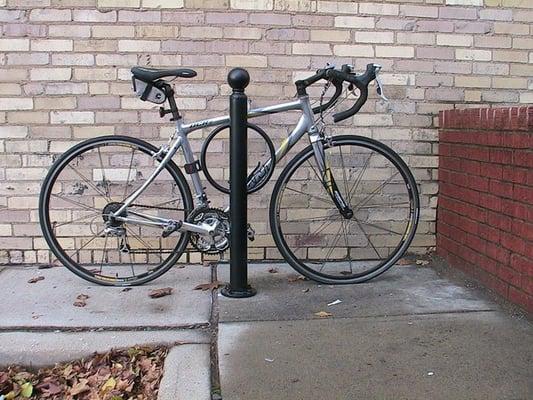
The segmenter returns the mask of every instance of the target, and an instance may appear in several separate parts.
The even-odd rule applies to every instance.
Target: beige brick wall
[[[421,253],[434,245],[437,166],[437,111],[444,109],[533,102],[533,0],[415,0],[363,2],[343,1],[283,0],[0,0],[0,263],[48,262],[48,254],[39,235],[36,207],[40,183],[52,158],[80,140],[102,134],[126,133],[159,143],[169,135],[169,124],[131,94],[129,69],[133,64],[172,67],[181,65],[197,69],[198,79],[177,82],[178,102],[188,120],[217,115],[226,112],[228,87],[224,79],[232,66],[247,66],[253,79],[248,91],[257,106],[291,98],[294,94],[293,80],[323,66],[326,62],[354,64],[361,71],[368,62],[380,62],[384,67],[383,77],[390,103],[384,103],[373,94],[359,115],[335,128],[338,132],[361,134],[385,141],[400,153],[413,170],[421,187],[422,222],[412,249]],[[249,256],[276,255],[265,223],[268,188],[249,199],[259,236]],[[276,115],[259,121],[278,144],[295,118]],[[223,197],[217,196],[212,204],[222,207]],[[196,138],[193,147],[198,150],[201,138]]]

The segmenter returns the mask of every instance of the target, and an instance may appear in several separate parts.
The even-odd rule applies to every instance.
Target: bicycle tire
[[[153,154],[157,152],[158,148],[142,140],[126,136],[113,135],[94,138],[82,142],[74,146],[61,155],[52,166],[43,182],[39,199],[39,218],[43,235],[51,251],[63,265],[76,275],[90,282],[107,286],[131,286],[140,285],[160,277],[172,267],[184,251],[189,240],[189,232],[182,233],[175,247],[168,257],[155,269],[136,278],[131,278],[120,280],[116,280],[100,277],[82,267],[67,254],[60,244],[54,233],[50,217],[50,199],[54,185],[63,170],[77,157],[101,145],[106,146],[113,144],[131,145],[142,153],[151,158]],[[194,206],[190,189],[181,171],[174,162],[170,161],[164,168],[171,176],[178,188],[182,197],[185,217]],[[134,153],[132,150],[132,160]]]
[[[409,220],[406,226],[406,230],[398,245],[385,261],[366,272],[349,276],[326,274],[309,267],[304,260],[299,259],[288,245],[281,226],[280,215],[280,205],[283,186],[287,184],[291,177],[306,160],[314,155],[312,146],[308,146],[292,159],[284,169],[276,182],[271,198],[269,215],[271,230],[275,244],[283,257],[295,270],[312,280],[327,284],[349,284],[365,282],[383,273],[393,266],[402,256],[408,248],[414,237],[420,213],[419,198],[416,182],[411,172],[406,164],[397,153],[384,144],[369,138],[353,135],[333,136],[329,141],[324,142],[325,149],[343,145],[354,145],[375,152],[383,157],[391,163],[401,176],[406,187],[409,198]],[[325,215],[324,221],[331,216]]]

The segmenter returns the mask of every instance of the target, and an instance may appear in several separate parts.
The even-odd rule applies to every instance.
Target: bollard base
[[[230,284],[228,284],[221,290],[221,294],[225,296],[225,297],[234,298],[246,298],[251,297],[257,294],[257,290],[248,285],[246,288],[242,289],[235,289],[231,288]]]

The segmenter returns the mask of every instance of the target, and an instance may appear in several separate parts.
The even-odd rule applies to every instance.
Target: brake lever
[[[377,89],[376,87],[377,93],[383,100],[388,101],[390,100],[384,95],[383,88],[383,86],[380,78],[378,74],[376,74],[376,78],[375,78]]]

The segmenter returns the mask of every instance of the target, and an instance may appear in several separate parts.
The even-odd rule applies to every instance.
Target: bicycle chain
[[[136,206],[137,207],[145,208],[158,209],[166,210],[181,211],[185,211],[185,209],[174,208],[172,207],[166,207],[152,206],[137,204],[130,204],[130,207]]]

